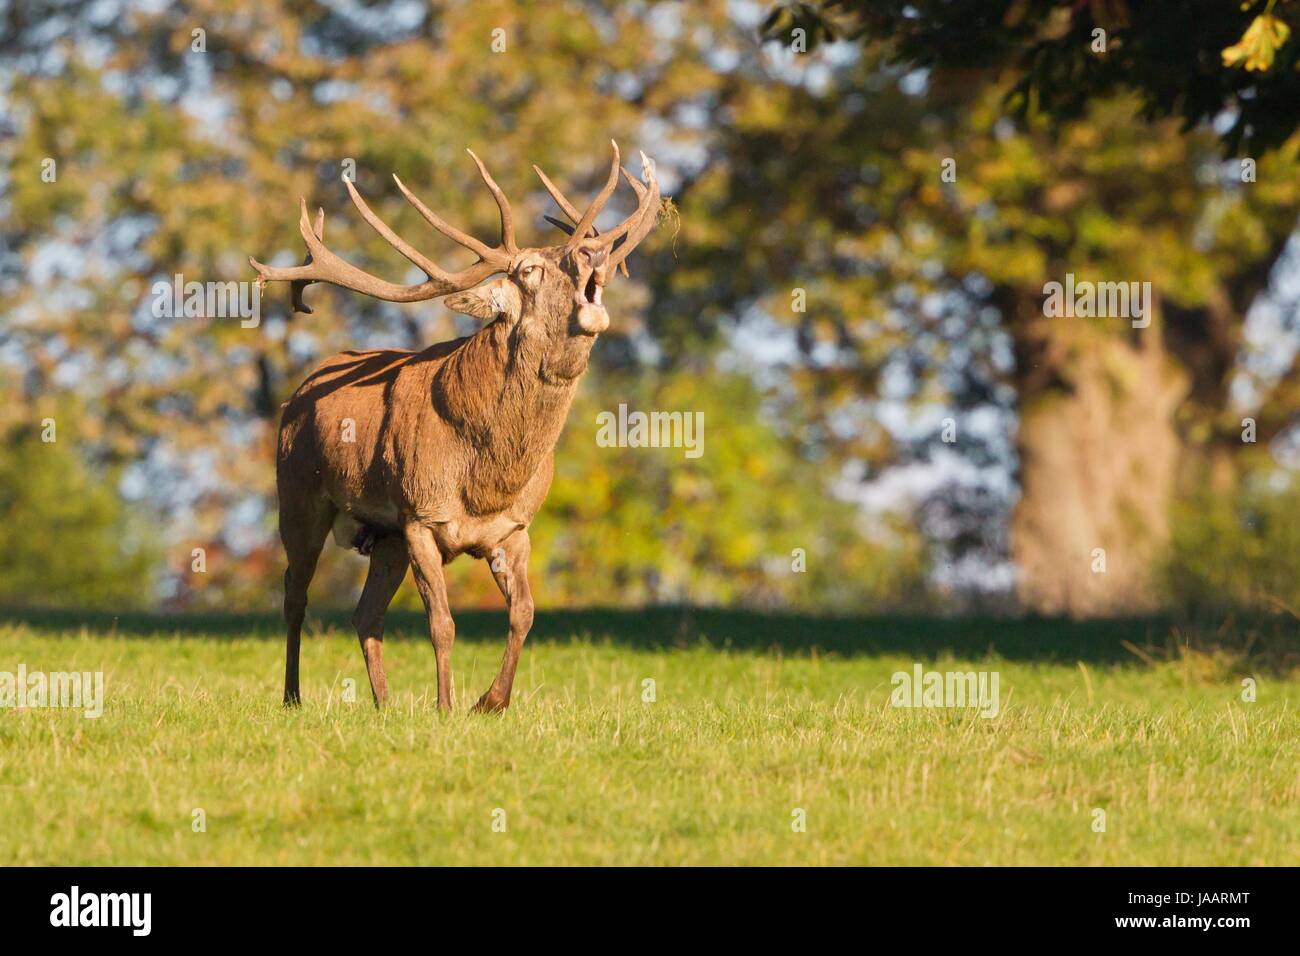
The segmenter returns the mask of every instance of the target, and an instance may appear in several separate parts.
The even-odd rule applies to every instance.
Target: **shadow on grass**
[[[602,608],[538,611],[529,643],[564,642],[578,639],[642,649],[706,647],[746,651],[857,656],[903,655],[926,661],[948,654],[965,659],[996,655],[1009,660],[1101,664],[1144,664],[1177,657],[1183,645],[1200,651],[1220,650],[1271,670],[1300,667],[1300,631],[1293,620],[1272,618],[1213,628],[1174,624],[1170,619],[1157,617],[1076,621],[1071,619],[907,616],[837,616],[681,607],[651,607],[632,610]],[[178,614],[76,610],[0,609],[0,623],[25,625],[42,632],[79,631],[82,627],[105,635],[283,639],[281,617],[268,613],[208,613]],[[505,611],[466,610],[455,613],[458,640],[502,642],[506,632]],[[422,613],[393,611],[388,615],[388,637],[397,640],[428,640]],[[343,610],[309,615],[308,635],[330,629],[351,634],[350,616]]]

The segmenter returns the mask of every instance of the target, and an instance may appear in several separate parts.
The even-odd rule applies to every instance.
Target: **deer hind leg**
[[[308,590],[323,544],[332,524],[336,508],[326,499],[317,499],[307,502],[296,502],[282,495],[280,511],[280,532],[288,562],[284,578],[285,593],[283,611],[287,627],[285,680],[283,701],[286,706],[296,706],[300,703],[299,680],[299,665],[301,630],[306,611]]]
[[[534,608],[527,573],[527,567],[530,554],[530,540],[526,530],[520,530],[509,537],[487,559],[495,580],[505,598],[508,608],[509,630],[505,652],[500,672],[473,709],[479,712],[501,712],[509,706],[513,682],[521,650],[533,622]]]
[[[443,572],[443,557],[431,529],[419,524],[410,524],[405,529],[406,543],[417,586],[425,605],[430,633],[436,659],[439,710],[450,712],[452,701],[450,655],[455,636],[455,626],[449,609]]]
[[[366,665],[376,709],[387,702],[388,692],[382,657],[382,645],[386,611],[406,574],[409,564],[406,542],[400,533],[389,532],[375,535],[370,550],[370,566],[361,597],[353,616],[353,623],[357,631]]]

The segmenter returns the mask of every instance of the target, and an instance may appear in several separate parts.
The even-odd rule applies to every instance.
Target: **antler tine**
[[[483,163],[472,150],[466,149],[468,153],[476,165],[485,183],[495,199],[499,209],[501,225],[501,245],[511,256],[516,255],[519,251],[515,241],[512,212],[507,197],[492,177]]]
[[[305,279],[291,282],[291,300],[293,311],[311,314],[312,310],[305,302],[302,297],[305,289],[311,283]],[[323,232],[325,215],[323,207],[318,207],[313,231],[317,239],[323,240]],[[312,262],[312,257],[309,251],[304,257],[302,265],[306,266]]]
[[[636,183],[632,176],[624,171],[625,176],[638,194],[638,207],[618,228],[601,237],[601,241],[615,242],[620,235],[627,235],[622,244],[610,250],[610,264],[620,265],[635,247],[643,240],[654,227],[658,219],[660,190],[652,161],[642,151],[643,176],[646,186]]]
[[[391,245],[413,264],[420,268],[431,278],[449,280],[452,276],[411,246],[393,231],[368,207],[350,180],[344,177],[344,183],[354,204],[366,222]],[[487,257],[480,256],[485,262]]]
[[[477,239],[448,224],[427,207],[412,193],[405,186],[397,175],[393,173],[393,179],[403,195],[432,227],[455,242],[471,250],[483,261],[488,261],[500,255],[500,251],[492,249]]]
[[[563,222],[548,215],[542,216],[546,221],[562,231],[568,236],[572,235],[574,230],[571,224]]]
[[[646,187],[639,182],[625,167],[621,167],[621,172],[624,178],[634,191],[637,196],[639,205],[645,194]],[[644,160],[644,153],[642,155]]]
[[[639,222],[644,211],[647,187],[638,182],[626,169],[622,168],[621,173],[637,195],[637,208],[618,226],[599,237],[603,244],[611,244],[624,236]]]
[[[574,225],[581,221],[582,215],[576,208],[551,181],[540,167],[535,164],[531,166],[552,198]],[[571,236],[574,232],[573,228],[563,227]]]
[[[563,194],[547,176],[541,168],[535,164],[532,167],[549,194],[574,225],[578,224],[583,217],[577,209]],[[576,229],[548,216],[543,216],[547,221],[564,231],[569,236],[575,235]],[[620,263],[619,269],[625,277],[629,275],[626,263]],[[589,228],[592,236],[600,236],[599,230],[594,225]],[[630,179],[638,190],[644,189],[639,184]]]
[[[620,166],[620,155],[617,143],[611,140],[613,155],[609,175],[605,185],[593,200],[585,213],[575,227],[574,233],[567,244],[566,248],[573,249],[586,237],[587,232],[593,225],[595,220],[614,191],[617,185]]]

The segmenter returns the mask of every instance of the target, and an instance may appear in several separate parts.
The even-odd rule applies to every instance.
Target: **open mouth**
[[[595,335],[605,330],[609,324],[609,319],[601,300],[603,287],[598,278],[597,271],[593,269],[580,282],[580,286],[574,297],[577,305],[576,316],[578,325],[584,334]]]

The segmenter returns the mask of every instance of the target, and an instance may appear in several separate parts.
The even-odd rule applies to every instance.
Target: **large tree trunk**
[[[1022,495],[1012,517],[1010,532],[1012,556],[1018,567],[1018,593],[1026,610],[1083,617],[1151,610],[1159,603],[1159,569],[1169,537],[1169,521],[1183,452],[1173,413],[1187,392],[1187,378],[1164,351],[1158,315],[1150,327],[1117,333],[1111,320],[1042,317],[1040,304],[1022,302],[1017,362],[1017,386],[1021,404],[1018,443]]]

